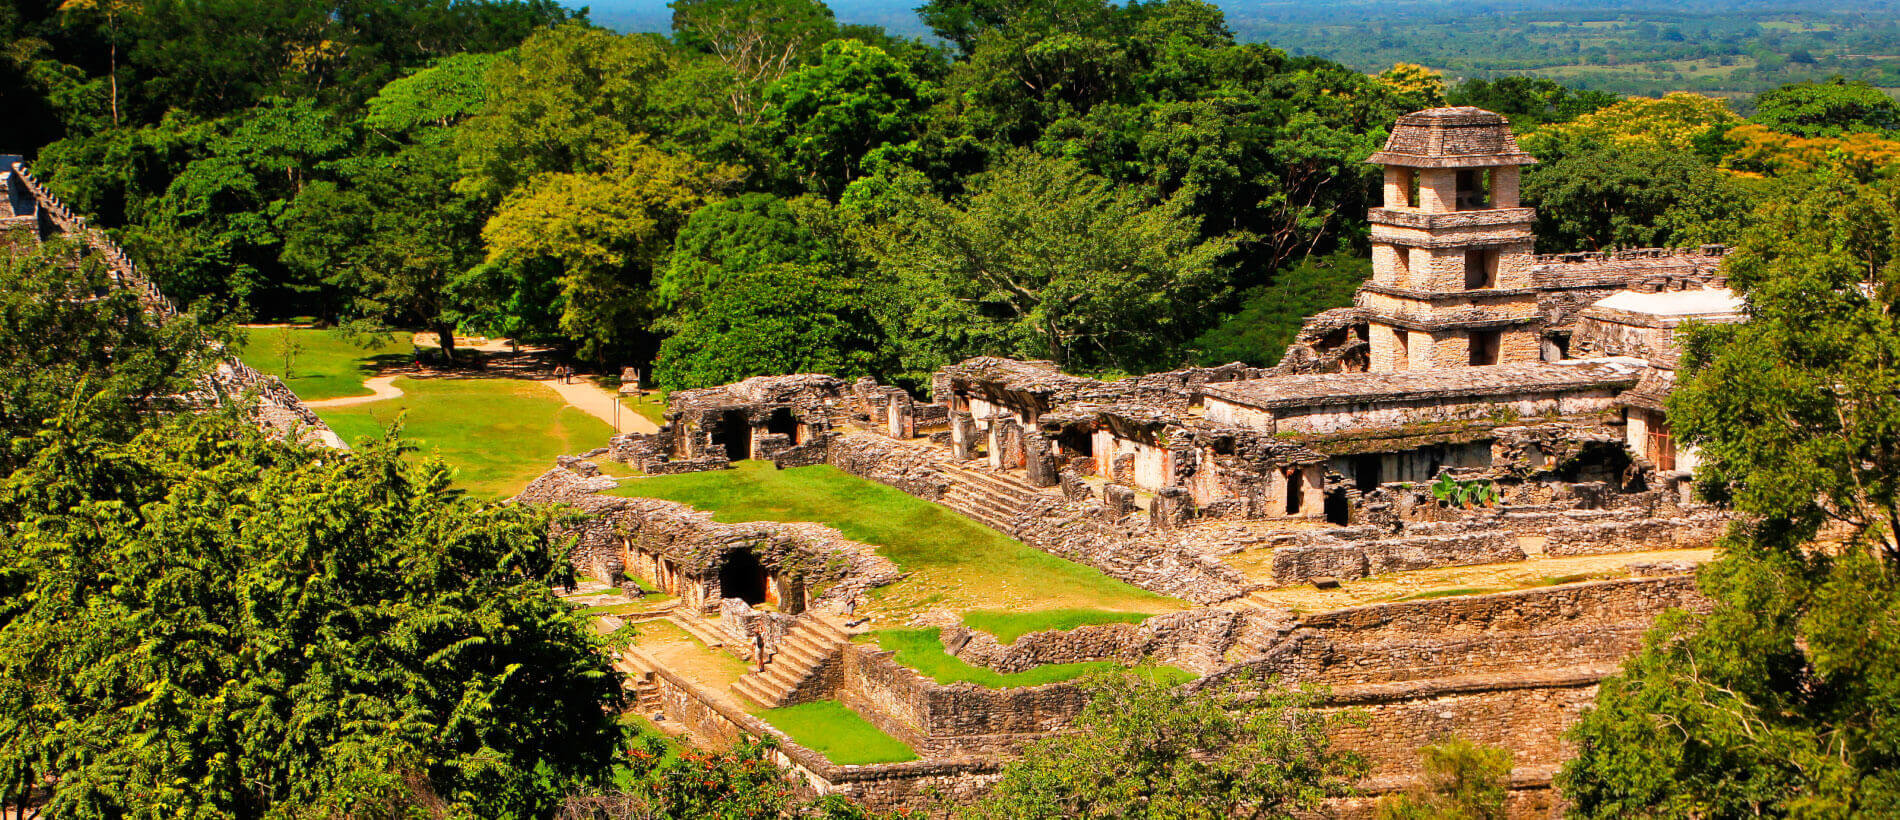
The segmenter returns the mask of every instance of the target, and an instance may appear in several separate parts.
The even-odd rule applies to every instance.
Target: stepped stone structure
[[[1562,733],[1661,611],[1704,608],[1688,563],[1630,561],[1618,577],[1500,593],[1371,605],[1299,615],[1276,604],[1270,590],[1423,570],[1712,546],[1729,518],[1687,492],[1695,455],[1670,439],[1664,401],[1674,382],[1683,323],[1742,321],[1742,305],[1724,286],[1721,246],[1545,256],[1534,254],[1534,212],[1518,203],[1519,171],[1530,163],[1502,117],[1479,109],[1446,107],[1402,116],[1374,162],[1385,168],[1383,205],[1372,210],[1374,273],[1351,306],[1311,317],[1278,366],[1193,368],[1110,381],[1063,373],[1050,362],[975,357],[932,373],[927,394],[819,374],[772,376],[674,394],[660,432],[618,436],[597,454],[653,474],[727,468],[740,459],[769,459],[782,469],[822,463],[945,506],[1028,545],[1196,607],[1144,621],[1035,633],[1006,646],[950,617],[937,621],[947,653],[999,673],[1076,661],[1165,662],[1196,673],[1200,687],[1261,674],[1331,686],[1329,708],[1365,708],[1370,724],[1337,739],[1373,760],[1372,793],[1402,789],[1415,779],[1418,747],[1451,732],[1514,749],[1513,816],[1552,814],[1551,774],[1568,753]],[[933,789],[953,796],[978,793],[1022,744],[1065,729],[1084,704],[1071,684],[1005,689],[936,684],[872,646],[850,642],[844,615],[867,590],[900,577],[870,546],[780,524],[717,525],[678,505],[599,495],[616,482],[568,460],[523,496],[580,508],[577,561],[670,584],[763,667],[721,693],[663,669],[642,665],[641,691],[708,740],[770,734],[804,787],[892,807],[920,807]],[[836,767],[733,705],[771,706],[834,698],[927,758],[914,764]],[[1339,816],[1371,816],[1370,802],[1339,802]]]
[[[34,178],[19,155],[0,155],[0,246],[15,249],[38,244],[50,236],[62,235],[75,241],[103,261],[113,285],[135,293],[148,314],[161,322],[178,315],[178,310],[150,279],[142,274],[128,254],[99,229],[90,226]],[[336,449],[348,449],[340,438],[280,380],[255,370],[233,355],[224,355],[206,381],[186,400],[201,404],[243,403],[257,424],[273,433]]]

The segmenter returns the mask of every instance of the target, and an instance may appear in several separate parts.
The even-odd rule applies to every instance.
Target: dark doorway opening
[[[1356,487],[1362,492],[1367,492],[1379,486],[1382,482],[1382,475],[1383,457],[1379,455],[1362,455],[1354,458],[1353,469]]]
[[[1297,515],[1301,513],[1303,504],[1304,486],[1301,472],[1297,470],[1291,470],[1286,474],[1285,511],[1286,515]]]
[[[1475,290],[1495,288],[1496,284],[1498,257],[1496,249],[1471,248],[1465,252],[1465,290]]]
[[[1062,429],[1058,436],[1058,442],[1064,455],[1069,456],[1094,457],[1094,449],[1092,432],[1085,428],[1071,427]]]
[[[1498,363],[1500,340],[1500,331],[1471,331],[1468,337],[1469,353],[1469,364],[1473,366],[1494,365]]]
[[[737,549],[727,553],[725,563],[720,567],[719,577],[722,597],[743,599],[749,606],[766,603],[766,574],[755,555],[748,549]]]
[[[798,424],[789,408],[780,408],[773,411],[767,419],[767,433],[784,435],[794,444],[799,443],[797,434]]]
[[[744,411],[732,410],[722,414],[719,432],[728,460],[736,462],[748,458],[750,454],[750,428]]]
[[[1342,490],[1337,490],[1327,494],[1325,501],[1324,515],[1327,522],[1331,524],[1343,526],[1350,523],[1350,504],[1346,492]]]

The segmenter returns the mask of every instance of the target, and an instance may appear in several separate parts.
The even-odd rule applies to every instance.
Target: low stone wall
[[[830,438],[827,457],[828,463],[848,473],[899,489],[911,495],[933,501],[941,500],[951,482],[938,468],[935,461],[924,451],[898,445],[880,436],[864,434],[844,434]]]
[[[1229,651],[1244,653],[1279,642],[1294,625],[1288,613],[1245,610],[1198,609],[1155,616],[1139,624],[1123,623],[1088,625],[1065,631],[1053,630],[1025,634],[1011,644],[1001,644],[993,635],[959,626],[943,628],[942,639],[946,650],[969,663],[1009,674],[1048,664],[1097,661],[1146,662],[1177,666],[1199,674],[1211,674],[1226,665]]]
[[[1014,755],[1022,745],[1067,727],[1087,702],[1082,692],[1068,682],[1009,689],[990,689],[967,683],[942,685],[892,660],[893,653],[855,644],[846,650],[839,699],[891,734],[932,756]]]
[[[718,745],[729,745],[747,738],[769,738],[776,744],[767,757],[784,769],[805,797],[837,795],[856,800],[877,811],[928,810],[944,800],[967,802],[1000,777],[1000,764],[993,760],[969,758],[925,760],[902,763],[861,765],[836,765],[763,721],[708,695],[695,685],[649,662],[656,669],[655,678],[666,717],[686,725],[695,738]]]

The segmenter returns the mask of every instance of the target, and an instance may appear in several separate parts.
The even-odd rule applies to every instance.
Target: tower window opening
[[[1409,331],[1402,329],[1393,329],[1395,344],[1392,366],[1393,371],[1401,371],[1409,369],[1410,352],[1409,347]]]
[[[1487,289],[1496,287],[1498,255],[1496,249],[1472,248],[1465,251],[1465,290]]]
[[[1492,200],[1491,190],[1493,173],[1488,169],[1462,169],[1457,172],[1456,187],[1456,209],[1460,211],[1490,209]]]
[[[1468,365],[1477,366],[1494,365],[1498,363],[1500,335],[1500,331],[1472,331],[1468,337],[1469,353]]]

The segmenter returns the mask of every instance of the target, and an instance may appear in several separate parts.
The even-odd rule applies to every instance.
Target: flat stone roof
[[[1646,366],[1642,360],[1628,357],[1611,357],[1595,359],[1524,363],[1388,373],[1341,373],[1276,377],[1206,386],[1205,396],[1257,409],[1414,401],[1439,398],[1556,392],[1597,387],[1627,387],[1635,385]]]
[[[1717,316],[1740,316],[1746,303],[1727,288],[1701,289],[1647,293],[1631,291],[1619,292],[1593,303],[1592,307],[1649,315],[1673,317]]]

